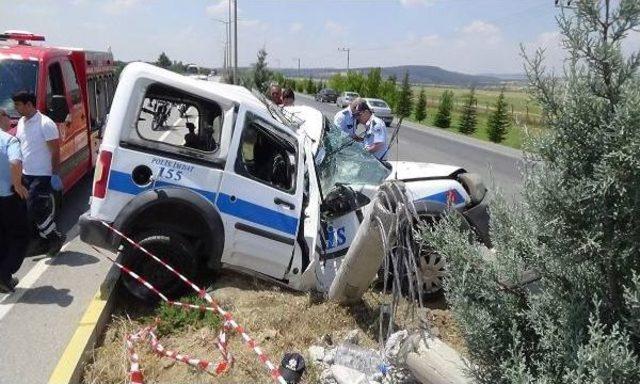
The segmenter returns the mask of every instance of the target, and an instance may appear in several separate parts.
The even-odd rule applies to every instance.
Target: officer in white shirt
[[[60,184],[58,173],[59,167],[59,133],[56,124],[48,117],[40,113],[36,108],[36,98],[33,93],[19,92],[12,97],[16,111],[22,116],[18,122],[16,136],[20,142],[23,159],[23,182],[29,191],[27,206],[30,219],[37,227],[40,236],[48,241],[48,255],[53,256],[59,252],[65,239],[57,230],[54,218],[54,204],[52,184]]]
[[[364,124],[366,128],[363,144],[364,144],[364,149],[371,153],[380,160],[384,160],[384,158],[388,149],[386,125],[383,120],[375,116],[364,100],[360,100],[355,105],[353,114],[359,123]]]
[[[31,232],[27,217],[27,211],[25,201],[29,193],[22,184],[22,159],[19,140],[7,132],[10,128],[11,120],[5,109],[0,108],[0,292],[5,293],[13,292],[19,280],[13,274],[18,271],[26,255]]]
[[[356,130],[358,123],[357,119],[353,116],[353,112],[355,107],[363,99],[357,98],[347,107],[340,111],[335,114],[334,119],[334,124],[338,127],[349,136],[355,140],[359,141],[363,140],[356,135]]]

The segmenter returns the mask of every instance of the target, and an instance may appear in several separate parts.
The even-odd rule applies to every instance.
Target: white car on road
[[[341,108],[345,108],[347,105],[351,104],[351,102],[360,96],[358,93],[354,92],[342,92],[338,98],[336,102],[337,106]]]
[[[375,115],[384,121],[387,127],[391,125],[394,117],[393,113],[389,105],[385,101],[381,99],[369,98],[364,98],[364,100]]]

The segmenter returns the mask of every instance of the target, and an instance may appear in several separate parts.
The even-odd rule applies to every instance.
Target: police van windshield
[[[0,59],[0,108],[5,109],[10,116],[16,118],[20,116],[13,106],[12,95],[20,91],[27,91],[35,94],[37,81],[38,67],[38,61],[7,59]]]
[[[322,192],[326,194],[338,183],[353,185],[380,185],[387,178],[391,171],[382,164],[375,156],[364,150],[362,144],[350,138],[331,122],[325,121],[325,125],[330,129],[325,132],[322,145],[316,155],[316,166]]]

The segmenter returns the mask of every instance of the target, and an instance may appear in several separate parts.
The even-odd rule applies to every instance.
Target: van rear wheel
[[[197,254],[190,242],[183,236],[176,232],[164,229],[150,229],[134,236],[133,240],[157,257],[191,280],[197,276]],[[151,284],[159,291],[171,299],[178,298],[189,290],[188,286],[178,277],[141,250],[126,242],[123,252],[123,264]],[[156,303],[160,298],[155,293],[127,274],[123,278],[123,283],[127,290],[138,299],[150,303]]]

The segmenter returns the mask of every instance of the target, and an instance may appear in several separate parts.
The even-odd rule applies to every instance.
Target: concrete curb
[[[114,302],[116,284],[120,275],[119,269],[113,264],[109,270],[95,295],[87,307],[70,341],[66,347],[48,381],[49,384],[73,384],[80,383],[83,366],[92,356],[92,351],[95,346],[99,335],[101,335],[112,311]]]

